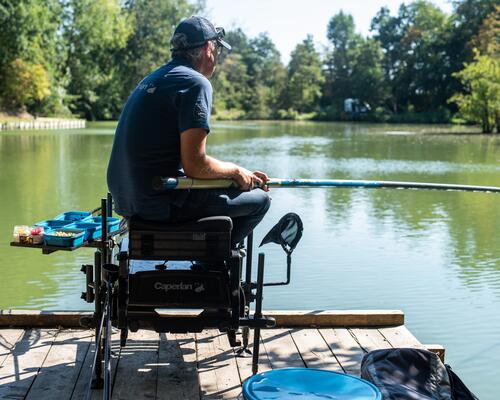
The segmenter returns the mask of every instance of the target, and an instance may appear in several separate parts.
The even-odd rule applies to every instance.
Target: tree
[[[369,38],[365,39],[355,32],[355,26],[352,16],[340,12],[331,19],[328,26],[327,35],[332,45],[332,49],[327,59],[326,68],[327,82],[325,86],[323,104],[327,107],[327,118],[340,118],[344,100],[348,98],[358,99],[362,103],[368,103],[373,109],[385,103],[389,92],[383,69],[383,52],[378,41]]]
[[[252,55],[252,50],[247,35],[240,29],[227,32],[226,37],[227,41],[232,45],[232,52],[223,51],[218,61],[218,64],[212,82],[214,90],[214,104],[213,111],[214,115],[220,117],[225,113],[224,117],[239,118],[243,117],[248,109],[251,102],[252,92],[250,85],[251,81],[246,60]]]
[[[460,80],[466,91],[465,94],[457,94],[450,98],[450,102],[454,102],[458,105],[460,112],[464,118],[470,121],[480,123],[482,128],[483,133],[491,133],[495,128],[498,134],[500,131],[500,58],[481,55],[477,51],[474,62],[466,64],[463,70],[453,75]]]
[[[444,49],[444,56],[442,59],[442,64],[445,69],[444,73],[447,77],[444,88],[447,98],[462,90],[461,84],[458,79],[453,77],[453,73],[457,72],[463,69],[464,63],[472,62],[474,58],[474,54],[473,49],[478,45],[473,41],[479,31],[484,19],[494,11],[498,0],[453,0],[454,10],[450,18],[450,23],[445,27],[442,38],[445,44]]]
[[[322,73],[322,65],[319,53],[315,49],[312,35],[308,35],[303,41],[297,45],[291,55],[291,59],[288,68],[288,80],[286,89],[284,103],[286,109],[290,108],[299,112],[309,112],[315,109],[322,94],[321,90],[324,83],[325,79]]]
[[[224,61],[217,67],[215,75],[212,82],[214,88],[213,101],[213,113],[220,117],[225,111],[228,117],[239,118],[244,115],[244,106],[249,96],[249,90],[248,83],[251,79],[248,75],[247,66],[243,61],[241,55],[233,51],[225,57]]]
[[[66,21],[64,34],[69,44],[68,55],[66,63],[70,77],[68,88],[68,94],[73,97],[70,106],[72,111],[90,120],[101,119],[108,119],[116,116],[121,108],[121,87],[118,63],[116,57],[120,49],[124,48],[131,32],[129,15],[121,8],[119,0],[68,0],[66,7]]]
[[[121,67],[122,84],[123,90],[122,95],[124,100],[140,81],[147,75],[170,59],[170,40],[177,24],[183,19],[200,11],[203,7],[203,3],[193,3],[186,0],[130,0],[125,3],[125,10],[129,17],[132,30],[125,47],[118,54],[117,60]]]
[[[226,38],[233,48],[230,53],[223,53],[212,82],[214,87],[215,114],[220,116],[224,106],[231,111],[229,116],[243,117],[253,119],[264,119],[273,117],[277,112],[282,91],[285,85],[286,71],[280,60],[280,55],[274,44],[266,33],[262,33],[255,38],[249,39],[240,28],[227,33]]]
[[[443,81],[446,77],[443,68],[443,58],[444,54],[442,39],[443,28],[448,24],[445,14],[437,7],[428,1],[418,0],[408,5],[402,4],[399,9],[397,16],[391,16],[388,8],[382,8],[372,20],[371,30],[375,32],[374,38],[379,41],[384,53],[384,63],[385,77],[391,88],[391,97],[390,104],[392,111],[397,112],[412,109],[416,111],[435,110],[446,101],[446,95],[442,93]]]
[[[64,48],[60,31],[62,20],[61,7],[58,0],[1,0],[0,8],[0,106],[12,112],[27,110],[31,112],[39,112],[44,111],[48,113],[59,111],[62,107],[61,88],[64,69],[61,62],[64,57]],[[20,93],[20,86],[27,92]]]
[[[476,36],[471,40],[471,44],[480,51],[481,54],[499,57],[500,55],[500,5],[497,5],[494,11],[491,12],[483,21]]]
[[[281,57],[279,52],[267,33],[262,33],[249,41],[250,51],[244,58],[250,77],[249,86],[251,95],[249,99],[247,114],[251,119],[267,119],[273,117],[276,113],[281,93],[285,86],[286,71],[281,61]]]
[[[11,110],[19,110],[26,106],[43,100],[49,96],[50,92],[50,85],[48,73],[41,64],[36,64],[28,63],[20,59],[15,59],[10,63],[6,69],[6,75],[9,77],[4,84],[4,91],[8,94],[4,100],[4,104]]]
[[[363,39],[359,44],[353,65],[351,79],[352,97],[359,99],[361,103],[366,103],[370,105],[372,109],[379,107],[383,107],[389,95],[390,90],[384,75],[383,64],[383,53],[378,41],[371,39]]]
[[[341,11],[330,19],[327,29],[327,37],[331,44],[332,48],[327,57],[327,75],[325,91],[325,102],[328,106],[332,103],[340,106],[345,98],[352,97],[352,72],[355,62],[357,47],[362,39],[360,35],[355,33],[355,27],[353,18],[350,14],[345,14]]]

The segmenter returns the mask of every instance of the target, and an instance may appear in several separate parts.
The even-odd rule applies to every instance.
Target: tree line
[[[418,0],[402,5],[394,16],[383,6],[372,19],[370,37],[364,37],[357,32],[352,15],[340,12],[332,16],[327,27],[328,46],[318,51],[310,34],[292,51],[288,65],[283,64],[280,53],[266,32],[252,38],[238,28],[226,33],[227,41],[234,47],[232,52],[222,54],[217,71],[212,81],[214,88],[214,116],[221,119],[306,119],[332,120],[355,119],[396,122],[450,122],[453,118],[481,124],[484,132],[499,131],[500,125],[500,8],[495,0],[454,0],[452,15],[446,14],[430,1]],[[0,109],[9,112],[27,111],[36,115],[78,115],[90,120],[116,119],[130,93],[143,77],[170,59],[169,40],[176,25],[183,17],[204,13],[204,3],[178,0],[0,0]]]

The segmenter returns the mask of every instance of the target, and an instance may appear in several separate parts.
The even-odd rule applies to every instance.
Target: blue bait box
[[[53,219],[58,220],[62,220],[70,222],[79,221],[91,216],[91,212],[79,211],[70,211],[60,214]]]
[[[85,231],[80,229],[60,228],[62,229],[52,230],[44,234],[44,242],[46,245],[64,247],[76,247],[82,245],[84,241]],[[54,235],[58,232],[72,233],[72,236],[60,236]]]
[[[102,236],[102,228],[100,223],[79,221],[71,224],[66,227],[66,228],[82,230],[84,231],[84,241],[93,240]]]
[[[43,227],[45,231],[61,228],[67,226],[72,223],[69,221],[56,219],[54,220],[47,220],[41,221],[35,224],[35,226]]]
[[[107,227],[108,233],[112,233],[118,230],[119,230],[120,219],[119,218],[111,217],[107,217]],[[101,225],[102,223],[102,217],[98,216],[100,217],[89,217],[82,221],[83,222],[90,222],[97,223]]]

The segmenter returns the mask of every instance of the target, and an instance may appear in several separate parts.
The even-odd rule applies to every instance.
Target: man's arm
[[[185,172],[189,177],[201,179],[211,179],[224,178],[233,179],[239,185],[242,190],[250,190],[255,184],[260,186],[268,180],[268,176],[263,173],[257,172],[253,173],[248,170],[233,163],[219,160],[209,156],[206,153],[206,144],[207,132],[201,128],[193,128],[185,131],[180,134],[181,138],[181,162]]]

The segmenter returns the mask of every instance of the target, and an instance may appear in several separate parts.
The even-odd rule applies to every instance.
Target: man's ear
[[[211,49],[210,46],[210,42],[206,42],[203,46],[203,50],[204,54],[208,57]]]

